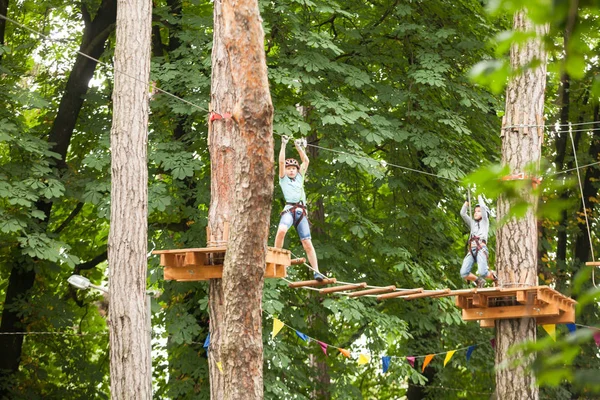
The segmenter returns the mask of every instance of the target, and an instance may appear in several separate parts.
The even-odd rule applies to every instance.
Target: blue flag
[[[576,325],[574,323],[573,323],[566,324],[567,327],[570,333],[572,333],[576,331]]]
[[[206,350],[207,358],[208,356],[208,350],[210,343],[210,333],[209,333],[206,338],[204,343],[203,346]]]
[[[383,373],[386,373],[388,370],[390,365],[391,357],[389,356],[383,356],[382,359],[382,369]]]
[[[467,363],[470,359],[472,354],[475,349],[476,345],[472,345],[470,347],[469,345],[467,352],[466,357]]]
[[[309,341],[309,337],[307,335],[296,330],[297,331],[295,331],[298,337],[305,341]]]

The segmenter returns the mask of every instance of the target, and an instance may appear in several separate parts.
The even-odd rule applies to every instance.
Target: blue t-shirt
[[[299,172],[293,180],[286,175],[282,178],[280,178],[279,183],[283,193],[286,203],[297,203],[301,201],[306,205],[306,198],[304,188],[304,178]],[[287,205],[284,207],[284,211],[292,207],[293,206]]]

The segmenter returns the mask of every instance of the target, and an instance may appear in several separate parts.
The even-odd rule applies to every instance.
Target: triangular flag
[[[543,328],[549,335],[555,342],[556,340],[556,328],[555,324],[543,324],[542,326]]]
[[[223,373],[222,363],[220,362],[216,362],[216,365],[220,372],[221,373]]]
[[[466,357],[467,363],[470,359],[472,354],[476,347],[476,345],[472,345],[470,347],[469,345],[467,352]]]
[[[272,338],[274,338],[281,330],[284,327],[284,323],[278,319],[277,318],[273,318],[273,325]]]
[[[358,360],[358,365],[368,364],[370,360],[368,356],[369,355],[361,354],[360,353]]]
[[[407,360],[414,369],[415,363],[415,357],[413,356],[407,356],[406,358]]]
[[[422,368],[422,372],[424,372],[425,369],[432,359],[433,359],[434,355],[435,354],[430,354],[425,357]]]
[[[205,340],[204,345],[203,343],[203,348],[205,348],[207,357],[208,359],[208,351],[210,343],[210,333],[209,333]]]
[[[388,371],[391,359],[391,357],[389,356],[383,356],[382,359],[382,370],[384,374]]]
[[[317,342],[321,348],[325,355],[327,355],[327,352],[328,344],[325,343],[320,341],[317,341]]]
[[[490,343],[492,348],[495,349],[496,347],[496,340],[497,339],[494,338],[490,339]]]
[[[446,356],[443,364],[444,368],[446,365],[450,360],[453,356],[455,354],[456,350],[452,350],[448,352],[447,351]]]
[[[309,337],[307,335],[296,330],[297,331],[295,331],[298,337],[305,341],[309,341]]]
[[[566,324],[567,327],[570,333],[572,333],[576,331],[576,325],[574,323],[573,323]]]
[[[350,358],[351,356],[351,355],[350,351],[349,351],[345,349],[340,348],[339,351],[341,354],[347,358]]]
[[[600,330],[598,331],[594,334],[594,339],[597,346],[600,347]]]

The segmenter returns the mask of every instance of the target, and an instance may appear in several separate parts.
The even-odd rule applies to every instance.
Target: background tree
[[[111,133],[111,208],[108,253],[110,294],[109,313],[110,341],[110,365],[111,399],[152,399],[151,359],[149,321],[146,297],[148,190],[147,151],[149,99],[150,52],[152,5],[150,1],[141,0],[136,2],[122,1],[118,3],[117,14],[112,128]]]

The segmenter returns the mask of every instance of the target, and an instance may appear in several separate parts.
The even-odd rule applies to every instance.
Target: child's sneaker
[[[318,281],[318,282],[322,282],[322,281],[327,278],[322,274],[319,272],[314,272],[314,279]]]
[[[484,288],[485,286],[485,279],[478,277],[475,282],[477,288]]]

